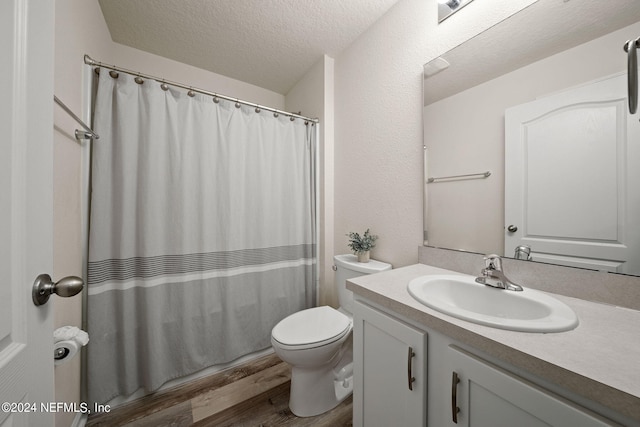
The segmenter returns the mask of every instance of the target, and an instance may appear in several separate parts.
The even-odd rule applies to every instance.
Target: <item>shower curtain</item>
[[[314,305],[316,257],[315,127],[302,121],[203,95],[176,89],[151,80],[144,81],[122,72],[116,79],[103,69],[100,74],[94,111],[94,126],[101,138],[92,144],[92,186],[89,243],[87,320],[91,342],[88,348],[88,400],[103,403],[117,396],[127,396],[141,388],[148,392],[158,389],[164,382],[270,347],[270,331],[278,321],[292,313]]]

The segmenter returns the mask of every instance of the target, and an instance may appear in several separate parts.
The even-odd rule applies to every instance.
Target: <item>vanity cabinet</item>
[[[508,427],[514,426],[525,427],[565,426],[598,427],[613,425],[605,422],[572,403],[477,357],[453,345],[448,345],[447,350],[450,365],[451,385],[443,391],[451,400],[451,409],[448,423],[443,425],[471,427],[469,426]]]
[[[427,371],[426,367],[427,347],[427,336],[425,332],[361,303],[354,303],[354,326],[353,347],[354,359],[353,426],[377,427],[400,426],[406,427],[426,425],[426,409]]]
[[[368,304],[366,300],[356,299],[354,310],[354,426],[408,426],[521,427],[554,426],[559,427],[576,426],[585,427],[618,425],[569,400],[515,374],[497,360],[490,362],[476,355],[474,351],[440,332],[400,320],[399,316]],[[416,378],[411,384],[410,390],[409,377]]]

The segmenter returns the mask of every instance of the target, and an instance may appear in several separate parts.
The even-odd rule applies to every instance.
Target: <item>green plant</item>
[[[375,242],[378,238],[378,235],[371,235],[368,228],[361,237],[358,232],[351,232],[347,234],[349,241],[348,246],[355,254],[362,253],[366,252],[375,247]]]

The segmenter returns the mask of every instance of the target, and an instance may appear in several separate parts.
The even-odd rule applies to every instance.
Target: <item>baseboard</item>
[[[80,413],[77,413],[70,427],[83,427],[86,425],[88,417],[87,414],[82,413],[78,412]]]

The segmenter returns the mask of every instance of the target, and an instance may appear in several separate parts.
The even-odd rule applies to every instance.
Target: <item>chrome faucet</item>
[[[506,277],[502,269],[502,262],[499,255],[492,254],[484,256],[485,264],[485,268],[481,271],[481,275],[474,280],[478,283],[497,288],[514,291],[523,291],[522,287],[514,283]]]
[[[520,245],[516,247],[514,257],[515,259],[524,260],[528,261],[531,260],[531,250],[530,246],[526,245]]]

